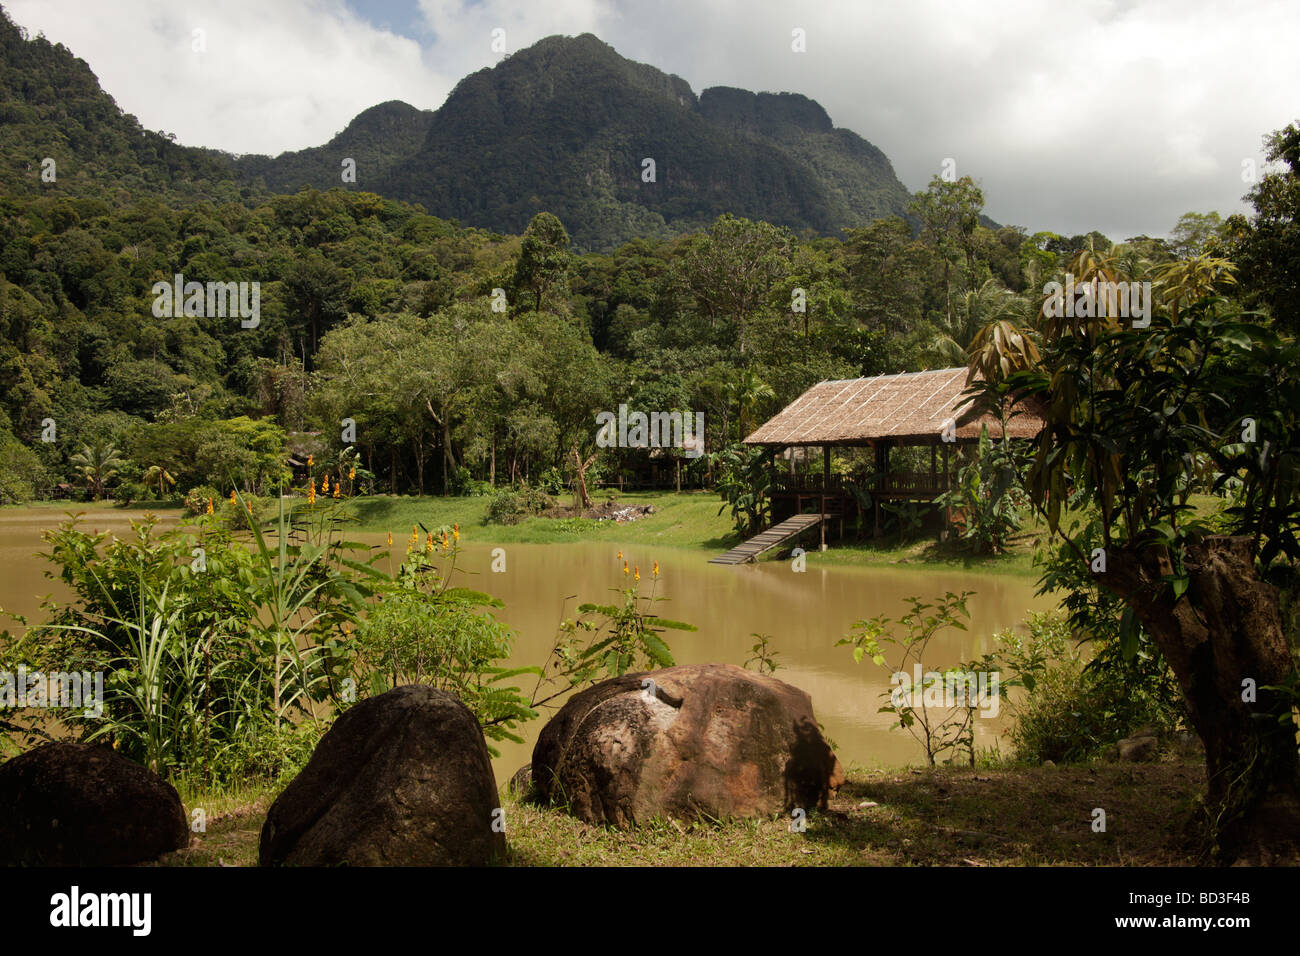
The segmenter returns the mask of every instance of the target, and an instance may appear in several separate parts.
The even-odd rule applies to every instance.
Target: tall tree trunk
[[[443,452],[443,492],[444,496],[449,495],[449,466],[455,466],[455,461],[452,454],[450,432],[448,423],[444,420],[442,432]]]
[[[422,436],[416,436],[413,442],[415,447],[415,455],[417,475],[417,487],[419,495],[423,496],[424,492],[424,477],[425,457],[423,449]]]
[[[576,467],[575,488],[578,499],[575,503],[575,507],[580,506],[583,511],[593,507],[587,488],[585,474],[588,469],[595,460],[598,453],[594,452],[590,457],[583,461],[575,444],[572,448],[572,454]]]
[[[1107,552],[1107,570],[1097,575],[1099,582],[1127,602],[1161,651],[1179,682],[1193,725],[1206,746],[1207,806],[1215,857],[1221,862],[1300,862],[1300,769],[1291,699],[1265,686],[1285,683],[1294,666],[1282,623],[1277,590],[1257,576],[1251,538],[1216,536],[1186,546],[1185,563],[1191,582],[1184,599],[1175,603],[1170,588],[1160,582],[1174,570],[1166,548]]]

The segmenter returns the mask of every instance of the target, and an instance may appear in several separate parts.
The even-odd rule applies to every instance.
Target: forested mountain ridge
[[[499,232],[519,234],[538,211],[552,211],[565,223],[576,250],[608,251],[634,239],[665,239],[703,228],[723,213],[765,220],[802,234],[833,235],[890,215],[905,215],[909,195],[882,151],[849,130],[836,129],[821,106],[804,96],[715,87],[696,95],[685,80],[623,57],[593,35],[549,37],[461,80],[438,111],[423,111],[396,100],[364,110],[325,145],[269,157],[182,146],[169,134],[145,130],[102,89],[87,64],[61,45],[28,35],[6,17],[0,17],[0,181],[9,195],[38,195],[47,158],[69,194],[91,195],[117,206],[139,192],[179,205],[196,201],[254,201],[268,194],[338,186],[420,204],[432,215]],[[355,164],[355,177],[343,177],[345,159]]]
[[[89,66],[61,44],[52,44],[43,37],[31,38],[0,9],[0,186],[6,195],[37,195],[53,176],[64,194],[92,196],[115,205],[128,202],[139,193],[179,203],[198,199],[237,200],[250,198],[256,192],[249,184],[238,180],[227,153],[178,145],[170,135],[143,129],[135,117],[124,113],[102,88]]]
[[[835,128],[819,104],[796,94],[755,93],[722,87],[705,90],[698,98],[684,80],[625,58],[591,34],[574,37],[549,37],[461,80],[440,109],[430,115],[424,140],[402,160],[366,167],[358,157],[358,188],[424,205],[431,214],[502,232],[519,233],[539,210],[553,211],[566,224],[576,248],[608,250],[634,238],[664,238],[703,227],[725,211],[827,236],[887,215],[904,214],[909,195],[883,153],[853,132]],[[236,165],[246,174],[260,174],[272,190],[307,183],[321,189],[339,184],[346,132],[325,148],[307,151],[320,159],[315,180],[286,176],[284,167],[301,170],[304,153],[240,159]],[[409,106],[408,133],[423,115]],[[653,160],[653,181],[647,171],[646,160]]]
[[[422,111],[402,101],[389,101],[368,109],[357,115],[344,130],[322,146],[281,154],[274,158],[258,155],[236,156],[235,168],[245,178],[261,178],[269,190],[280,193],[295,192],[306,185],[326,189],[342,183],[342,162],[351,159],[365,178],[365,188],[370,191],[388,175],[394,165],[416,152],[425,140],[433,117],[432,111]]]

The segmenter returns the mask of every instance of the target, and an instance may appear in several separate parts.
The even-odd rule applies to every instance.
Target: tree
[[[921,239],[935,250],[942,259],[947,323],[953,325],[952,283],[952,265],[960,258],[965,258],[965,284],[969,283],[974,271],[972,241],[984,203],[983,192],[969,176],[949,183],[936,174],[926,190],[916,194],[908,211],[922,221]]]
[[[1219,253],[1236,262],[1248,305],[1262,304],[1270,308],[1276,323],[1293,334],[1300,330],[1300,124],[1293,123],[1265,138],[1265,154],[1268,161],[1281,167],[1266,173],[1246,196],[1254,207],[1254,215],[1249,218],[1239,215],[1230,216],[1224,227],[1226,235]]]
[[[1300,549],[1300,348],[1212,297],[1181,308],[1177,320],[1162,306],[1146,329],[1117,318],[1058,317],[1044,324],[1043,367],[1014,375],[1003,385],[984,385],[996,398],[1016,389],[1041,401],[1047,417],[1025,487],[1051,529],[1093,572],[1094,581],[1124,600],[1126,632],[1140,622],[1168,662],[1182,691],[1193,725],[1205,744],[1208,786],[1204,804],[1216,854],[1223,862],[1300,853],[1300,772],[1293,715],[1295,667],[1284,631],[1276,580],[1292,580]],[[1237,503],[1212,524],[1197,515],[1186,499],[1197,461],[1207,457],[1216,463],[1219,485],[1240,484]],[[1087,553],[1061,520],[1066,502],[1097,509],[1102,547]],[[1085,252],[1072,265],[1077,274],[1103,266]]]
[[[1021,299],[994,280],[989,278],[977,289],[969,291],[964,295],[961,307],[956,315],[950,314],[941,331],[931,343],[931,348],[948,368],[967,365],[969,350],[983,329],[999,323],[1017,323],[1023,316],[1026,306]]]
[[[176,479],[164,466],[155,464],[149,467],[143,475],[143,482],[148,489],[151,485],[155,488],[159,501],[166,497],[166,488],[176,485]]]
[[[872,329],[895,329],[915,326],[922,317],[922,290],[926,267],[926,251],[919,242],[914,241],[906,221],[897,216],[874,221],[866,227],[847,231],[845,255],[848,278],[858,319]]]
[[[298,256],[288,268],[284,277],[284,290],[290,312],[300,324],[306,338],[307,363],[309,367],[317,350],[320,335],[335,323],[346,316],[346,300],[351,287],[351,280],[347,272],[317,250],[311,250],[309,254]]]
[[[755,430],[758,424],[757,417],[762,406],[774,398],[775,393],[771,386],[761,380],[752,369],[745,369],[740,374],[739,378],[728,383],[725,392],[730,405],[735,408],[735,420],[738,426],[736,440],[741,441]]]
[[[99,500],[104,494],[106,484],[127,462],[119,456],[118,450],[111,442],[96,439],[92,444],[83,444],[81,450],[68,460],[85,482],[94,500]]]
[[[568,251],[569,237],[559,219],[551,213],[543,212],[535,215],[524,232],[512,282],[517,295],[526,294],[533,298],[533,310],[540,312],[548,295],[560,300],[567,298],[568,291],[566,286],[571,257]]]
[[[1182,215],[1170,233],[1169,249],[1177,259],[1187,259],[1207,253],[1223,232],[1224,224],[1218,212],[1212,211],[1204,214],[1189,212]]]
[[[699,236],[686,252],[682,266],[686,284],[693,296],[700,314],[710,319],[729,318],[735,325],[739,351],[744,354],[746,347],[745,335],[747,323],[769,301],[773,284],[792,270],[791,256],[793,237],[789,230],[763,222],[755,222],[725,214],[717,219],[703,235]]]

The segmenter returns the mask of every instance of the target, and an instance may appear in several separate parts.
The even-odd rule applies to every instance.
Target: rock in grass
[[[784,682],[728,664],[680,666],[606,680],[573,696],[542,730],[532,758],[532,781],[542,802],[563,806],[587,823],[625,826],[643,823],[653,818],[754,817],[825,807],[830,792],[844,781],[842,768],[819,730],[808,694]]]
[[[411,685],[362,701],[343,713],[321,740],[308,764],[273,803],[261,831],[259,858],[261,865],[330,866],[334,865],[379,866],[485,865],[503,856],[506,844],[493,773],[479,723],[455,696],[426,686]]]
[[[1146,762],[1155,759],[1158,753],[1159,743],[1157,738],[1153,735],[1142,735],[1119,740],[1116,745],[1118,757],[1121,761],[1138,762]]]
[[[189,832],[183,806],[175,789],[158,775],[104,746],[58,741],[37,747],[0,765],[0,863],[7,865],[51,866],[110,866],[143,862],[188,845]]]

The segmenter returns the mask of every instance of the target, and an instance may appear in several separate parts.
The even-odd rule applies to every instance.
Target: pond
[[[737,566],[710,565],[709,554],[636,545],[622,547],[624,557],[642,572],[642,593],[649,593],[653,562],[660,563],[657,614],[696,625],[696,632],[667,631],[664,636],[678,663],[745,663],[757,633],[768,634],[780,668],[775,676],[809,692],[816,714],[842,761],[886,767],[923,761],[923,751],[907,731],[890,728],[890,715],[877,712],[890,688],[888,672],[866,661],[855,665],[850,648],[834,646],[861,619],[881,614],[897,619],[906,611],[905,598],[913,595],[932,600],[949,591],[971,591],[969,630],[944,632],[932,644],[932,666],[941,669],[991,650],[993,633],[1020,624],[1029,611],[1052,609],[1054,600],[1035,596],[1034,578],[1016,575],[896,568],[816,567],[816,554],[809,555],[807,571],[796,572],[789,561]],[[494,572],[489,528],[478,528],[460,556],[458,584],[487,592],[505,603],[493,613],[517,631],[512,665],[540,664],[552,647],[560,620],[573,617],[580,602],[621,602],[609,589],[626,587],[615,543],[505,544],[505,572]],[[39,534],[63,520],[64,508],[0,510],[0,608],[30,615],[38,613],[40,595],[66,592],[43,575],[49,565],[32,555],[44,547]],[[494,762],[499,785],[526,762],[546,716],[524,728],[525,744],[495,743],[502,756]],[[96,509],[84,519],[87,527],[121,531],[140,513]],[[1008,725],[1004,707],[1001,716],[976,720],[976,746],[993,747]],[[382,546],[383,534],[353,534],[357,540]],[[526,677],[523,687],[530,692],[534,679]]]

